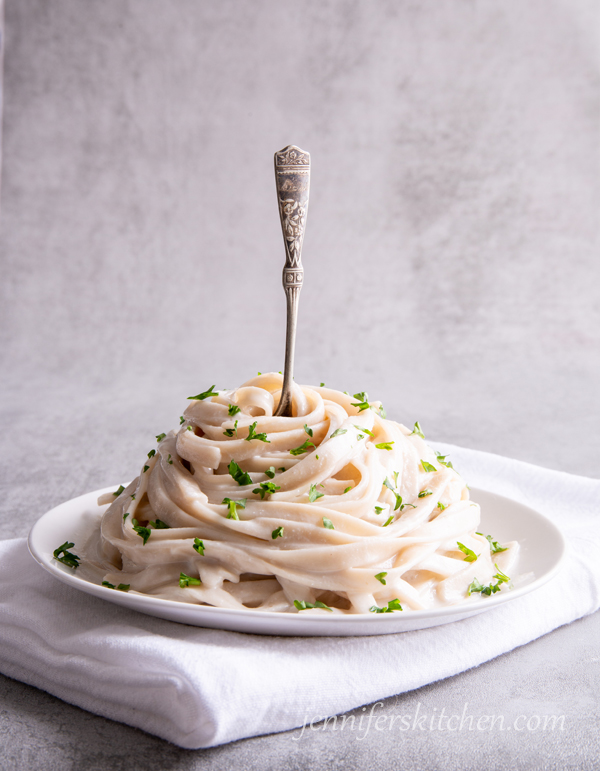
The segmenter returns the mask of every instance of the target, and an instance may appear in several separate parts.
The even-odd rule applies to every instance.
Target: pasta
[[[113,501],[103,516],[99,534],[87,548],[90,560],[102,568],[106,585],[178,601],[236,609],[339,614],[420,610],[454,604],[509,588],[507,572],[514,565],[518,550],[517,542],[501,545],[478,531],[480,507],[469,499],[469,490],[446,456],[438,455],[426,444],[418,423],[413,431],[386,418],[381,404],[362,393],[352,396],[329,388],[294,385],[293,417],[273,417],[283,382],[280,373],[262,374],[233,391],[209,391],[191,398],[178,430],[158,436],[158,448],[150,452],[138,477],[126,487],[101,498],[99,504]]]

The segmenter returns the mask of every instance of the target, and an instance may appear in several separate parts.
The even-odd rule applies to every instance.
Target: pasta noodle
[[[425,442],[418,423],[413,431],[387,418],[379,402],[369,402],[367,394],[349,395],[329,388],[294,385],[293,417],[273,417],[283,382],[280,373],[262,374],[233,391],[209,391],[191,399],[178,430],[159,437],[158,449],[149,453],[139,476],[125,488],[101,498],[99,503],[113,502],[102,517],[100,533],[88,547],[90,559],[103,569],[108,586],[128,585],[130,590],[167,599],[234,609],[343,614],[428,609],[457,603],[509,588],[505,572],[514,564],[518,549],[516,542],[500,545],[478,532],[480,507],[469,499],[468,488],[447,458],[435,453]]]

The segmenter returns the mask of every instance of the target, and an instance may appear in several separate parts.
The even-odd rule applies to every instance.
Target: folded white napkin
[[[387,636],[352,638],[289,638],[258,636],[191,627],[138,614],[67,587],[42,570],[29,555],[24,538],[0,543],[0,672],[33,685],[92,712],[148,731],[186,748],[209,747],[244,737],[291,729],[317,716],[330,716],[462,672],[599,608],[600,602],[600,481],[559,473],[501,457],[445,445],[444,450],[469,484],[511,497],[544,513],[562,529],[572,547],[560,575],[537,591],[469,619],[430,629]]]

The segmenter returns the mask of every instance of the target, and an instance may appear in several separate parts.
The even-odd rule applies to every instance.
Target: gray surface
[[[234,386],[257,371],[282,368],[284,297],[279,281],[284,258],[274,192],[272,153],[291,141],[311,151],[313,168],[296,368],[298,381],[316,381],[382,398],[391,417],[410,423],[419,418],[430,437],[500,453],[575,473],[599,476],[600,412],[597,408],[600,329],[598,232],[598,77],[597,4],[593,2],[365,2],[243,3],[43,0],[7,0],[2,196],[0,339],[2,446],[0,520],[4,537],[24,535],[40,514],[63,499],[131,477],[156,434],[176,424],[186,396],[212,384]],[[249,740],[209,751],[188,752],[72,707],[20,683],[3,679],[1,768],[436,768],[598,768],[598,613],[463,675],[386,702],[385,713],[412,713],[417,705],[459,713],[467,701],[472,715],[566,715],[563,732],[383,733],[359,737],[328,730],[293,741],[294,733]]]

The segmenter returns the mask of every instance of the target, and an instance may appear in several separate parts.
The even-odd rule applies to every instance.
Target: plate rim
[[[144,604],[181,613],[189,612],[217,620],[220,614],[226,618],[269,621],[284,620],[286,624],[303,625],[310,619],[311,624],[326,625],[333,623],[340,626],[351,625],[361,622],[380,625],[412,620],[443,619],[448,616],[470,616],[491,609],[536,590],[553,579],[563,566],[568,552],[568,544],[560,528],[545,515],[527,505],[507,496],[482,488],[473,486],[470,491],[473,500],[477,501],[477,493],[483,493],[522,507],[535,516],[541,518],[558,540],[560,553],[552,566],[540,576],[527,583],[508,592],[500,592],[490,597],[476,599],[467,603],[432,609],[412,610],[405,614],[369,614],[359,613],[338,615],[287,613],[250,609],[224,608],[176,601],[139,593],[112,592],[106,595],[106,587],[77,576],[74,572],[66,572],[52,557],[48,559],[38,550],[36,540],[43,523],[64,506],[73,506],[79,501],[94,499],[116,488],[112,485],[71,498],[46,511],[32,526],[27,537],[27,544],[29,552],[38,565],[60,581],[79,590],[121,606],[125,606],[142,613],[146,611],[132,605]],[[285,634],[279,631],[266,634]],[[297,636],[303,636],[300,628]]]

